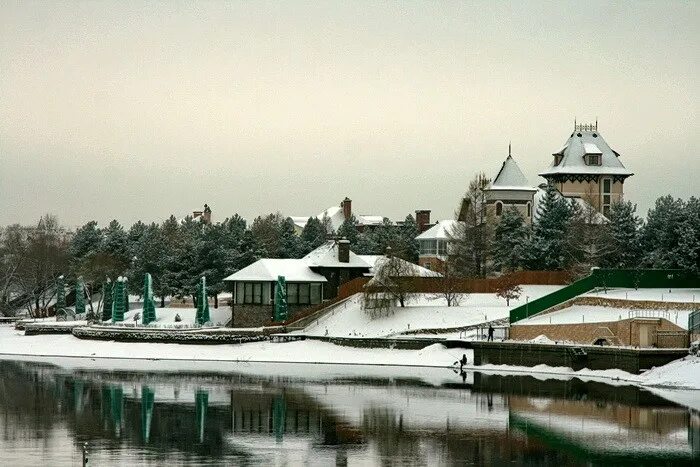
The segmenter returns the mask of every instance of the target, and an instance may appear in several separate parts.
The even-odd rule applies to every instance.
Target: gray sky
[[[417,209],[433,209],[433,219],[450,218],[470,179],[478,170],[494,177],[512,140],[514,157],[533,184],[571,132],[574,116],[582,123],[598,120],[601,133],[635,175],[625,183],[626,195],[644,214],[658,196],[669,193],[682,198],[700,194],[699,133],[697,123],[700,64],[700,9],[697,2],[515,2],[279,2],[37,2],[0,0],[0,225],[35,222],[42,213],[52,212],[69,226],[115,218],[128,226],[136,220],[160,220],[173,213],[180,217],[208,202],[217,221],[236,212],[248,218],[278,210],[288,215],[313,215],[349,196],[355,212],[400,218]]]

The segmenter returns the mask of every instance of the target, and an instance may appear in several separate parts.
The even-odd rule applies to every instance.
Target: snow
[[[461,222],[456,220],[443,220],[438,222],[432,227],[416,237],[417,240],[431,240],[438,239],[436,240],[444,239],[451,240],[454,236],[454,232]]]
[[[615,288],[617,289],[599,290],[585,294],[582,296],[597,297],[612,299],[632,300],[639,301],[649,301],[680,302],[694,304],[700,301],[700,288],[674,289],[662,288],[648,288],[644,289],[622,288]]]
[[[583,145],[585,154],[602,154],[602,152],[600,149],[596,144],[592,143],[584,143]]]
[[[161,328],[194,327],[195,323],[196,308],[156,308],[155,312],[156,316],[156,320],[146,326],[148,328]],[[226,324],[231,317],[231,308],[224,306],[214,309],[211,305],[209,311],[212,324],[222,326]],[[143,308],[134,308],[125,313],[123,322],[114,324],[116,326],[122,326],[126,325],[130,326],[134,324],[133,318],[138,313],[142,318],[143,314]],[[175,323],[175,316],[179,314],[182,321]],[[141,320],[139,319],[138,325],[141,326]]]
[[[257,281],[276,282],[279,276],[284,276],[287,282],[327,282],[325,277],[311,270],[303,260],[297,259],[260,259],[254,263],[225,278],[224,281]]]
[[[442,277],[442,274],[428,269],[399,258],[395,258],[411,267],[411,274],[408,276],[415,277]],[[370,266],[370,269],[368,275],[373,276],[377,270],[387,258],[385,255],[358,255],[358,257]]]
[[[405,308],[395,307],[389,316],[373,318],[362,308],[362,295],[358,294],[339,304],[300,333],[311,335],[382,337],[423,329],[435,329],[452,328],[478,325],[486,322],[508,318],[510,309],[525,303],[526,297],[534,299],[560,289],[560,286],[525,285],[520,300],[511,300],[510,306],[506,306],[506,301],[493,294],[469,294],[462,298],[459,306],[447,307],[444,298],[436,297],[432,294],[419,294],[407,304]]]
[[[503,163],[501,168],[489,189],[492,190],[511,190],[516,191],[521,190],[532,191],[536,190],[529,182],[511,155],[509,155]]]
[[[334,240],[330,240],[309,253],[300,260],[304,264],[308,267],[359,268],[369,268],[370,266],[357,255],[351,251],[349,253],[349,262],[340,262],[338,258],[338,242]]]
[[[582,305],[573,305],[567,308],[553,312],[539,314],[517,322],[517,325],[573,324],[613,322],[633,318],[663,318],[685,329],[688,329],[688,317],[693,309],[679,310],[665,310],[624,308]]]
[[[689,356],[660,367],[656,367],[646,372],[641,375],[641,383],[647,386],[685,388],[693,388],[700,389],[700,357],[693,357]],[[700,402],[700,392],[696,396]]]
[[[546,336],[544,335],[540,335],[530,340],[529,342],[539,344],[555,344],[555,341],[553,341]]]

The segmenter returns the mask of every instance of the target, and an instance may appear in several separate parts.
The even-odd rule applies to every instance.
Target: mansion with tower
[[[620,162],[620,154],[610,147],[599,132],[597,120],[595,124],[574,124],[574,129],[560,150],[554,153],[549,168],[539,173],[547,183],[553,185],[562,196],[598,213],[596,222],[606,222],[612,205],[624,199],[623,181],[634,174]],[[538,187],[531,184],[512,156],[509,144],[509,153],[496,176],[484,191],[488,222],[497,222],[506,209],[516,207],[527,223],[531,224],[536,214],[537,205],[542,196],[544,184]],[[417,237],[420,249],[419,262],[421,266],[440,271],[448,254],[451,235],[465,210],[465,198],[457,220],[440,221]]]

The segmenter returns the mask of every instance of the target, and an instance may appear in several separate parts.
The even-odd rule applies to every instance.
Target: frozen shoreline
[[[315,366],[353,368],[352,373],[360,367],[391,368],[406,368],[397,372],[405,376],[421,369],[450,370],[462,354],[466,354],[469,362],[473,362],[473,351],[465,349],[447,349],[439,343],[420,350],[370,349],[347,347],[316,341],[302,341],[283,343],[261,342],[213,345],[140,343],[82,340],[69,335],[27,336],[9,327],[0,327],[0,359],[51,363],[70,369],[101,369],[143,371],[176,371],[245,372],[248,366],[282,365],[295,364],[308,368]],[[570,368],[541,365],[526,367],[503,365],[466,365],[465,370],[493,374],[525,374],[544,379],[576,378],[606,382],[610,384],[626,384],[648,387],[700,390],[700,358],[688,357],[638,375],[631,374],[621,370],[587,370],[574,371]]]

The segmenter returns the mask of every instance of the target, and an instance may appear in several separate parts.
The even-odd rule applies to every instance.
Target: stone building
[[[561,149],[552,155],[553,159],[549,168],[539,174],[555,186],[563,196],[571,198],[580,198],[592,206],[600,213],[607,217],[611,206],[614,202],[623,200],[624,196],[623,184],[626,178],[632,176],[632,172],[625,168],[620,159],[620,154],[611,149],[598,130],[597,122],[593,124],[575,124],[574,130]]]
[[[530,184],[510,153],[510,145],[509,148],[509,154],[495,178],[485,192],[487,207],[487,218],[497,220],[507,208],[515,207],[520,213],[528,224],[531,223],[533,215],[534,195],[537,189]]]

